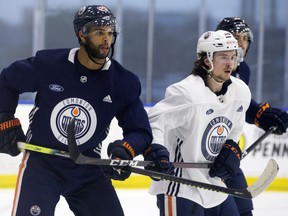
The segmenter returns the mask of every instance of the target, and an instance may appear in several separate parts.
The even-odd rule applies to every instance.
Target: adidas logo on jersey
[[[243,112],[243,106],[242,105],[235,111],[238,112]]]
[[[105,102],[112,103],[112,99],[111,99],[110,95],[108,95],[104,97],[103,100]]]

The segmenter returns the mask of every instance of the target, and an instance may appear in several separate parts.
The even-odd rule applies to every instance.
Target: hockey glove
[[[20,152],[18,149],[17,145],[17,141],[25,141],[25,136],[21,126],[21,124],[18,118],[15,118],[13,114],[5,113],[1,113],[0,116],[0,152],[8,154],[12,156],[16,156],[20,154]]]
[[[126,142],[122,140],[117,140],[109,144],[107,151],[108,155],[111,159],[118,159],[129,160],[133,159],[135,154],[133,148]],[[131,172],[122,170],[121,167],[117,166],[113,167],[114,166],[103,166],[104,173],[110,178],[115,180],[119,180],[122,181],[126,179],[130,176]]]
[[[228,178],[237,174],[240,170],[240,161],[242,154],[241,150],[238,144],[231,140],[227,140],[225,144],[223,146],[219,154],[216,158],[209,171],[210,178],[211,177],[218,177],[224,179]]]
[[[174,168],[173,164],[169,161],[169,153],[165,146],[158,144],[151,144],[150,148],[145,152],[143,156],[145,161],[153,161],[154,163],[154,165],[149,165],[144,168],[147,170],[149,170],[163,173],[173,175],[174,173]],[[151,177],[153,180],[158,181],[160,180]]]
[[[273,132],[276,134],[280,135],[286,132],[286,130],[288,126],[288,116],[287,112],[281,110],[281,109],[270,107],[270,104],[268,103],[264,103],[266,104],[261,104],[259,109],[256,115],[255,121],[255,125],[256,125],[266,131],[271,127],[273,126],[277,126],[277,129]]]

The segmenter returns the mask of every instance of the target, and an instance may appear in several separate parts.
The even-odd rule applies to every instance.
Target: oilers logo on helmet
[[[56,139],[62,143],[67,145],[67,131],[70,121],[74,118],[76,119],[75,124],[75,136],[78,146],[84,143],[91,138],[96,129],[97,123],[97,117],[94,108],[86,101],[80,98],[68,98],[58,103],[54,108],[51,115],[50,122],[50,126],[54,135]]]
[[[204,36],[204,39],[208,39],[211,35],[211,32],[207,32]]]
[[[82,15],[85,11],[86,10],[86,6],[83,6],[83,7],[79,9],[78,14],[78,15]]]

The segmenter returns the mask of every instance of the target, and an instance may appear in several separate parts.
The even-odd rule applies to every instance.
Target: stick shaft
[[[102,165],[121,166],[142,166],[153,165],[153,161],[128,160],[108,159],[92,158],[81,155],[81,160],[79,159],[78,163],[83,164],[81,161],[94,165]],[[40,146],[28,143],[22,142],[18,142],[17,144],[19,149],[22,151],[27,150],[45,154],[58,156],[68,158],[70,158],[70,154],[68,152]],[[173,163],[173,165],[178,168],[207,168],[207,164],[201,163],[184,163],[177,162]]]
[[[134,166],[145,166],[153,164],[153,162],[151,161],[147,161],[127,160],[123,160],[101,159],[94,159],[96,158],[90,159],[84,155],[81,157],[85,158],[85,163],[89,162],[90,164],[99,165],[106,165],[121,166],[125,165]],[[46,147],[38,146],[33,144],[21,142],[18,142],[18,148],[22,151],[26,150],[52,155],[68,158],[70,158],[70,154],[66,151],[58,150]],[[245,158],[248,154],[254,150],[262,141],[277,129],[277,127],[271,127],[262,135],[250,146],[245,150],[243,151],[241,159]],[[203,163],[189,163],[173,162],[173,165],[178,168],[210,168],[211,164]],[[70,142],[74,142],[72,136],[70,136]]]
[[[252,144],[245,150],[242,153],[242,157],[241,159],[245,158],[248,154],[252,151],[267,137],[277,129],[277,127],[271,127],[266,131],[264,131],[266,132],[262,135]]]

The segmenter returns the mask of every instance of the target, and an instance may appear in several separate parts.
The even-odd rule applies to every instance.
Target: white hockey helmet
[[[238,42],[230,32],[223,30],[219,30],[215,31],[209,31],[202,34],[198,41],[197,48],[197,52],[198,58],[200,53],[206,52],[207,54],[207,58],[211,61],[213,60],[213,56],[214,52],[225,51],[236,50],[238,56],[238,50],[239,52],[238,46]]]

